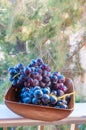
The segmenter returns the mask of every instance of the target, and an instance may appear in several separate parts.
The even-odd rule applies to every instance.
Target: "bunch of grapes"
[[[63,108],[67,109],[70,100],[70,96],[69,96],[64,99],[59,99],[58,101],[58,97],[63,96],[68,90],[67,86],[65,86],[65,79],[64,75],[63,75],[59,72],[51,72],[51,70],[50,66],[45,63],[44,63],[43,59],[39,58],[35,59],[36,60],[32,59],[30,63],[25,67],[24,65],[20,63],[13,67],[11,67],[8,69],[9,73],[9,78],[12,83],[12,86],[15,87],[19,87],[21,88],[19,94],[19,102],[24,103],[38,105],[49,106],[57,108]]]

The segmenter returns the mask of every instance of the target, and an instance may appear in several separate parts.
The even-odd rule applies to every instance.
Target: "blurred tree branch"
[[[72,55],[67,58],[67,60],[71,60],[73,57],[73,56],[77,55],[77,52],[78,54],[80,50],[85,46],[86,46],[86,40],[84,43],[80,44],[82,42],[78,43],[81,45],[78,47],[79,48],[75,50]]]

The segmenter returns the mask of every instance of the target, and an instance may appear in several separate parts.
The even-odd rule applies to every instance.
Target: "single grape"
[[[57,97],[53,95],[50,95],[50,104],[56,104],[57,102]]]
[[[37,65],[39,66],[43,64],[44,63],[42,58],[37,58]]]
[[[58,81],[58,77],[54,75],[51,75],[51,79],[52,83],[57,83]]]
[[[19,69],[24,69],[24,64],[22,63],[20,63],[15,66]]]
[[[40,81],[39,84],[40,87],[45,87],[46,84],[44,82]]]
[[[24,103],[28,103],[27,104],[31,103],[31,98],[29,97],[24,97],[26,98],[22,98],[22,102]]]
[[[58,90],[58,89],[60,86],[60,84],[56,82],[56,84],[55,82],[52,86],[52,89],[57,90]]]
[[[50,90],[48,88],[44,88],[42,89],[43,93],[44,94],[48,94],[49,95],[50,94]]]
[[[38,89],[34,91],[34,97],[39,98],[41,98],[43,95],[43,93],[41,89]]]
[[[63,91],[59,89],[57,91],[57,96],[63,96],[64,95],[64,91]]]
[[[40,75],[39,75],[36,77],[38,81],[42,81],[43,77]]]
[[[47,76],[44,76],[42,80],[44,83],[48,83],[50,80],[51,79]]]
[[[12,81],[12,85],[15,86],[17,85],[17,80],[15,79],[13,80]]]
[[[42,102],[45,104],[48,104],[50,101],[50,96],[47,94],[43,94],[42,98]]]
[[[60,83],[64,83],[65,81],[65,77],[63,75],[59,75],[58,78],[58,82]]]
[[[68,106],[66,104],[62,104],[60,107],[60,108],[67,109],[68,109]]]
[[[53,75],[57,76],[57,77],[61,75],[62,74],[58,71],[56,72],[54,72]]]
[[[39,87],[41,86],[35,86],[33,89],[34,91],[42,88]]]
[[[12,83],[13,79],[13,76],[11,75],[10,74],[9,79]]]
[[[40,105],[41,104],[41,100],[35,97],[32,99],[32,104]]]
[[[47,87],[51,87],[51,81],[47,82],[45,86]]]
[[[15,76],[17,73],[18,72],[14,69],[16,68],[10,68],[9,71],[10,75]]]
[[[65,92],[63,93],[66,93],[68,89],[65,85],[63,85],[58,88],[63,91]]]
[[[31,61],[31,65],[34,67],[38,66],[37,65],[37,60],[33,59]]]
[[[38,86],[39,85],[39,81],[36,79],[34,79],[32,85],[33,86]]]
[[[38,67],[34,70],[37,72],[41,75],[42,75],[42,71],[43,72],[41,68]]]
[[[25,74],[27,75],[31,74],[31,68],[30,67],[26,67],[24,71]]]

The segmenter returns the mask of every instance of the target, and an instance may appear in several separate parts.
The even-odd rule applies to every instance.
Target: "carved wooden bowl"
[[[48,106],[42,106],[29,104],[19,103],[18,100],[18,88],[16,88],[12,86],[11,86],[7,92],[5,96],[5,103],[9,109],[10,109],[15,113],[22,116],[27,118],[36,120],[49,121],[55,121],[63,119],[70,115],[74,108],[74,95],[71,95],[70,103],[69,104],[68,109],[59,108],[55,108]],[[72,80],[68,78],[66,78],[65,84],[68,88],[68,93],[74,92],[74,86]]]

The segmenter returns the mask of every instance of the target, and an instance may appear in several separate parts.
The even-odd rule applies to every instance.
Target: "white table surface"
[[[73,123],[72,124],[86,123],[86,103],[75,103],[74,110],[67,118],[57,121],[49,122],[37,120],[33,120],[22,117],[18,115],[13,112],[8,108],[7,107],[6,105],[0,105],[0,126],[3,127],[1,126],[5,127],[14,126],[18,126],[33,125],[48,125],[46,124],[52,125],[50,124],[54,125],[69,124]]]
[[[5,119],[18,118],[24,118],[20,116],[11,111],[6,105],[0,105],[0,119]],[[75,103],[74,110],[69,116],[70,117],[85,117],[86,115],[86,103]],[[15,107],[16,107],[16,106],[15,105]]]

